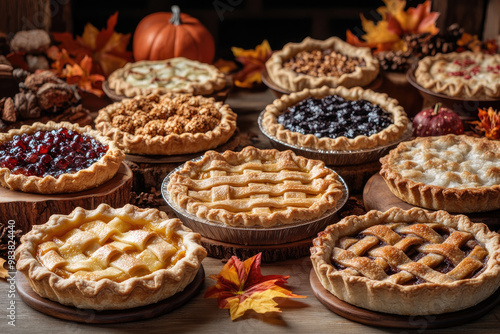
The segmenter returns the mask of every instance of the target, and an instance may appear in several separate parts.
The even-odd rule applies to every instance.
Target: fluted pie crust
[[[495,210],[500,209],[500,142],[483,138],[478,138],[461,135],[447,135],[438,137],[421,137],[411,141],[401,143],[386,156],[380,159],[382,166],[380,173],[393,194],[408,203],[430,209],[459,213],[469,213]]]
[[[235,132],[237,116],[228,105],[221,102],[217,102],[212,98],[182,94],[168,94],[162,95],[152,94],[148,96],[140,96],[114,103],[100,110],[98,116],[95,121],[96,127],[104,135],[120,144],[126,153],[145,155],[176,155],[194,153],[215,148],[227,142]],[[206,112],[204,108],[196,108],[202,104],[208,104],[220,114],[219,124],[207,131],[194,133],[189,132],[179,133],[168,133],[161,135],[145,132],[139,134],[126,132],[113,125],[114,114],[120,110],[125,110],[129,114],[143,111],[137,108],[137,103],[156,99],[160,101],[152,103],[152,108],[161,108],[162,102],[166,100],[175,101],[182,101],[181,105],[172,107],[179,109],[186,107],[196,109],[195,114],[173,116],[183,118],[189,121],[195,121],[196,116],[203,117]],[[148,115],[152,121],[159,120]],[[170,116],[160,121],[169,121]],[[134,122],[130,118],[127,122]]]
[[[340,151],[344,151],[366,149],[387,144],[398,139],[403,135],[407,128],[409,121],[404,110],[399,104],[397,100],[390,98],[385,94],[376,93],[371,90],[365,90],[359,87],[348,89],[344,87],[331,88],[325,87],[317,89],[307,89],[288,95],[284,95],[279,99],[274,100],[272,104],[268,105],[263,116],[263,126],[268,133],[279,140],[292,145],[296,145],[303,147],[332,151],[336,150]],[[298,132],[294,132],[287,129],[277,121],[278,116],[287,111],[288,108],[310,97],[319,98],[323,98],[330,95],[338,95],[346,99],[353,100],[365,99],[379,106],[386,112],[390,114],[392,119],[393,123],[383,130],[373,135],[367,136],[358,136],[354,138],[348,138],[344,136],[336,138],[323,137],[319,138],[313,134],[302,134]]]
[[[439,54],[427,57],[419,61],[418,66],[415,72],[416,81],[423,87],[437,93],[444,94],[452,97],[482,99],[500,99],[500,55],[496,54],[492,55],[479,52],[477,53],[469,51],[467,52],[457,53]],[[475,63],[461,66],[464,62],[470,60]]]
[[[31,193],[50,194],[57,194],[79,192],[97,187],[114,177],[118,170],[125,156],[121,149],[116,145],[115,141],[101,135],[98,131],[92,130],[90,126],[81,127],[77,124],[66,122],[57,123],[50,121],[47,123],[41,123],[37,122],[29,126],[24,124],[20,129],[13,129],[5,133],[0,133],[0,143],[10,141],[15,135],[32,134],[40,130],[45,131],[57,130],[64,127],[79,133],[88,135],[94,138],[104,145],[108,145],[108,150],[100,159],[87,168],[82,169],[75,173],[65,173],[56,178],[50,175],[42,177],[34,176],[28,176],[21,174],[14,174],[9,168],[0,168],[0,184],[4,187],[13,190]]]
[[[103,203],[97,209],[89,211],[77,207],[70,215],[53,215],[44,225],[35,225],[32,230],[22,238],[22,243],[16,251],[17,270],[23,273],[35,292],[41,296],[63,304],[85,309],[104,310],[132,308],[151,304],[172,296],[186,287],[195,277],[207,252],[200,245],[200,235],[183,226],[179,219],[169,219],[165,213],[155,209],[140,209],[129,204],[122,208],[114,209]]]
[[[161,94],[170,93],[187,93],[197,95],[208,95],[222,89],[226,86],[226,76],[214,66],[182,57],[172,58],[172,59],[153,61],[144,60],[132,63],[128,63],[122,68],[118,69],[111,74],[108,79],[109,87],[117,94],[132,97],[140,95],[147,95],[153,93]]]
[[[372,82],[377,76],[379,72],[379,65],[377,60],[373,57],[369,48],[356,47],[349,44],[336,37],[332,37],[326,40],[318,40],[307,37],[300,43],[289,43],[284,46],[282,50],[273,53],[273,54],[266,63],[266,68],[269,76],[275,84],[285,89],[295,92],[300,91],[306,88],[319,88],[323,86],[333,87],[342,86],[349,88],[356,86],[365,86]],[[334,51],[347,56],[360,58],[364,61],[365,66],[357,66],[352,73],[345,73],[339,76],[334,76],[316,77],[295,72],[289,69],[284,68],[284,63],[302,51],[326,50],[330,49]]]
[[[416,207],[407,211],[397,208],[393,208],[385,212],[371,211],[362,216],[348,216],[336,224],[331,225],[314,240],[311,250],[313,267],[322,285],[336,297],[348,303],[373,311],[403,315],[432,315],[458,311],[474,306],[487,298],[497,290],[500,284],[500,236],[496,233],[489,231],[486,225],[472,222],[464,215],[453,216],[444,211],[430,212]]]
[[[240,152],[227,151],[222,154],[210,150],[198,161],[188,161],[183,168],[172,175],[167,187],[170,198],[179,207],[201,218],[233,226],[263,226],[268,227],[315,219],[336,206],[343,194],[344,188],[335,172],[325,167],[323,161],[313,160],[295,155],[292,151],[262,150],[252,147],[246,147]]]

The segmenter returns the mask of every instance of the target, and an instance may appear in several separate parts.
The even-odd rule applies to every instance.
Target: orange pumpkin
[[[156,60],[167,59],[177,57],[184,57],[206,63],[212,63],[215,52],[215,46],[213,38],[209,31],[195,18],[180,12],[179,6],[172,6],[172,13],[164,12],[160,12],[151,14],[142,19],[135,31],[133,39],[133,54],[136,61],[143,60]]]

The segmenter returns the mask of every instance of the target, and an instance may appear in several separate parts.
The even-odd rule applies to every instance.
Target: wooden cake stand
[[[26,193],[15,191],[0,187],[0,216],[10,220],[14,220],[16,224],[16,229],[20,229],[25,233],[29,231],[33,225],[41,224],[45,223],[52,214],[68,214],[74,210],[78,206],[88,210],[95,209],[100,203],[106,203],[113,207],[121,207],[129,202],[133,175],[131,169],[123,163],[117,173],[112,179],[96,188],[76,193],[51,195]]]
[[[363,199],[366,210],[374,210],[385,211],[393,207],[398,207],[407,210],[417,206],[406,203],[394,195],[387,186],[383,177],[378,174],[374,174],[367,182],[363,192]],[[470,213],[464,214],[473,222],[486,224],[492,230],[497,231],[500,227],[500,210],[476,213]]]

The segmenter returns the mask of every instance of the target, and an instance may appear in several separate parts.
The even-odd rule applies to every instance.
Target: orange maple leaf
[[[215,285],[208,288],[203,298],[218,298],[218,304],[220,309],[229,309],[232,320],[242,316],[246,311],[251,309],[258,313],[277,312],[281,312],[277,302],[272,299],[277,297],[294,298],[306,298],[306,296],[296,295],[286,288],[287,280],[290,276],[274,275],[269,275],[263,276],[260,269],[261,259],[261,253],[260,253],[242,262],[234,256],[228,261],[218,275],[210,275],[209,277],[217,281]]]
[[[471,122],[472,125],[476,125],[477,126],[473,129],[477,132],[485,135],[487,138],[496,140],[500,139],[500,115],[499,111],[496,111],[491,107],[487,110],[478,108],[478,116],[480,120]]]
[[[267,40],[265,40],[254,49],[247,50],[233,46],[231,49],[236,60],[243,65],[243,69],[235,74],[235,85],[239,87],[248,88],[252,88],[253,86],[262,82],[261,74],[265,67],[265,64],[271,55],[271,49]]]
[[[5,279],[9,278],[9,274],[7,269],[4,266],[6,260],[2,258],[0,258],[0,278]]]
[[[72,64],[74,65],[67,64],[63,72],[64,77],[65,77],[68,84],[75,84],[79,86],[82,90],[90,92],[98,96],[103,96],[102,86],[102,82],[106,79],[101,75],[97,74],[91,74],[92,60],[89,56],[85,56],[79,64]]]

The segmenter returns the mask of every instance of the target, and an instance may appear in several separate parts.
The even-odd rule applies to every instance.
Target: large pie
[[[408,203],[426,208],[461,213],[479,212],[500,209],[500,142],[483,138],[478,138],[466,136],[447,135],[436,137],[421,137],[411,141],[401,143],[385,157],[381,158],[382,167],[380,172],[393,194]]]
[[[17,270],[23,273],[35,292],[41,296],[64,304],[80,308],[100,310],[133,308],[154,303],[169,297],[183,290],[195,277],[207,252],[200,245],[200,236],[182,225],[178,219],[169,219],[166,214],[155,209],[140,209],[131,205],[127,205],[119,209],[114,209],[102,203],[97,209],[89,211],[77,207],[70,215],[53,215],[44,225],[35,225],[32,230],[22,238],[22,243],[16,251]]]
[[[426,57],[419,61],[415,74],[416,80],[421,86],[434,92],[454,97],[481,99],[500,99],[500,54],[493,55],[481,53],[467,52],[462,53],[456,53],[440,54],[430,57]]]
[[[469,308],[488,298],[500,287],[500,236],[496,233],[489,231],[486,225],[471,222],[465,215],[453,216],[443,210],[432,213],[420,208],[414,208],[408,211],[397,208],[393,208],[385,212],[371,211],[362,216],[348,216],[338,223],[331,225],[314,240],[311,250],[311,258],[315,272],[324,288],[343,301],[373,311],[403,315],[427,315],[447,313]]]

